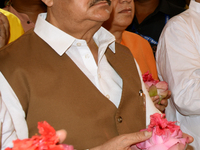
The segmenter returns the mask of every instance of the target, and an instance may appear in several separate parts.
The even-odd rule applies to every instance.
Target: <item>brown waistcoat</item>
[[[25,112],[29,130],[29,136],[31,136],[38,132],[37,127],[37,122],[45,120],[57,130],[60,129],[66,129],[68,133],[65,143],[74,145],[75,149],[85,149],[95,147],[120,134],[135,132],[145,128],[145,113],[143,110],[143,102],[142,97],[139,96],[139,90],[141,90],[141,84],[135,63],[129,50],[125,47],[119,44],[116,44],[116,51],[115,55],[110,49],[107,49],[106,54],[108,61],[111,65],[121,77],[123,80],[123,90],[120,104],[118,108],[96,89],[96,88],[90,81],[66,54],[60,56],[48,45],[32,31],[30,31],[14,42],[0,51],[0,70],[3,74],[9,83],[19,99],[22,106]]]

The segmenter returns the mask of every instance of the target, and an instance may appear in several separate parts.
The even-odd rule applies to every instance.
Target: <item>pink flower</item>
[[[151,119],[150,124],[148,127],[148,129],[144,129],[143,131],[145,130],[152,131],[153,133],[152,137],[149,139],[143,142],[136,144],[136,145],[139,149],[146,150],[184,150],[185,146],[185,145],[188,141],[188,139],[182,137],[182,131],[181,131],[179,126],[175,125],[175,122],[170,122],[165,118],[165,114],[160,114],[156,113],[150,116]]]
[[[156,80],[153,79],[151,73],[150,75],[148,70],[147,72],[142,75],[144,83],[145,82],[155,82],[155,84],[160,81]]]
[[[13,142],[14,147],[12,148],[7,148],[4,150],[74,150],[72,145],[59,144],[59,138],[57,137],[55,129],[51,126],[45,121],[43,122],[39,122],[38,125],[39,133],[41,134],[40,136],[38,135],[34,136],[29,139],[20,140],[18,139],[14,141]]]
[[[157,92],[158,95],[162,97],[160,98],[165,98],[167,96],[168,92],[168,86],[167,82],[163,81],[161,81],[156,84]]]
[[[143,75],[143,80],[145,84],[145,86],[147,90],[149,93],[150,97],[154,97],[154,96],[158,95],[160,99],[160,101],[167,96],[168,92],[168,86],[167,82],[163,81],[154,80],[152,77],[152,75],[148,72],[144,74]]]

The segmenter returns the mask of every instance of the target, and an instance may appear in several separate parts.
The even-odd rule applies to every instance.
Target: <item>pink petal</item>
[[[160,97],[160,99],[162,99],[166,97],[168,93],[168,90],[161,89],[157,88],[157,93]]]
[[[156,86],[158,89],[168,90],[168,83],[164,81],[161,81],[157,83]]]
[[[153,84],[153,82],[145,82],[145,86],[147,90],[151,87],[150,86],[154,85]]]
[[[162,144],[164,141],[162,137],[163,136],[156,135],[154,132],[152,136],[150,139],[153,144],[153,145],[158,144]]]
[[[178,143],[180,143],[180,140],[178,139],[171,139],[169,140],[164,143],[166,146],[167,147],[169,148],[177,144]]]
[[[156,145],[149,148],[148,150],[168,150],[168,148],[163,144],[158,144],[160,145]]]

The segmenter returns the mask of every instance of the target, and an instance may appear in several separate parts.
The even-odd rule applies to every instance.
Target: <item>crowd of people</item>
[[[198,92],[199,88],[199,65],[200,47],[199,43],[200,33],[200,0],[175,0],[121,0],[21,0],[5,0],[0,3],[0,107],[1,150],[13,146],[12,140],[23,139],[33,136],[37,131],[37,122],[42,121],[47,121],[57,130],[63,129],[67,131],[67,137],[63,142],[73,145],[75,149],[106,150],[121,150],[136,149],[135,144],[148,139],[152,136],[152,132],[148,131],[138,132],[149,125],[150,115],[157,113],[165,113],[168,120],[176,122],[188,138],[189,145],[187,149],[198,150],[200,141],[199,119],[200,112]],[[160,101],[160,96],[150,97],[142,78],[146,71],[150,73],[155,80],[166,81],[169,87],[168,95]]]

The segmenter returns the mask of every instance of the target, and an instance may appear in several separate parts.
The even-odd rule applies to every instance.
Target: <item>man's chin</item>
[[[102,16],[104,15],[99,16],[101,15],[98,15],[94,16],[92,20],[95,20],[93,21],[97,22],[104,24],[102,23],[106,21],[110,18],[110,15],[106,15]]]

